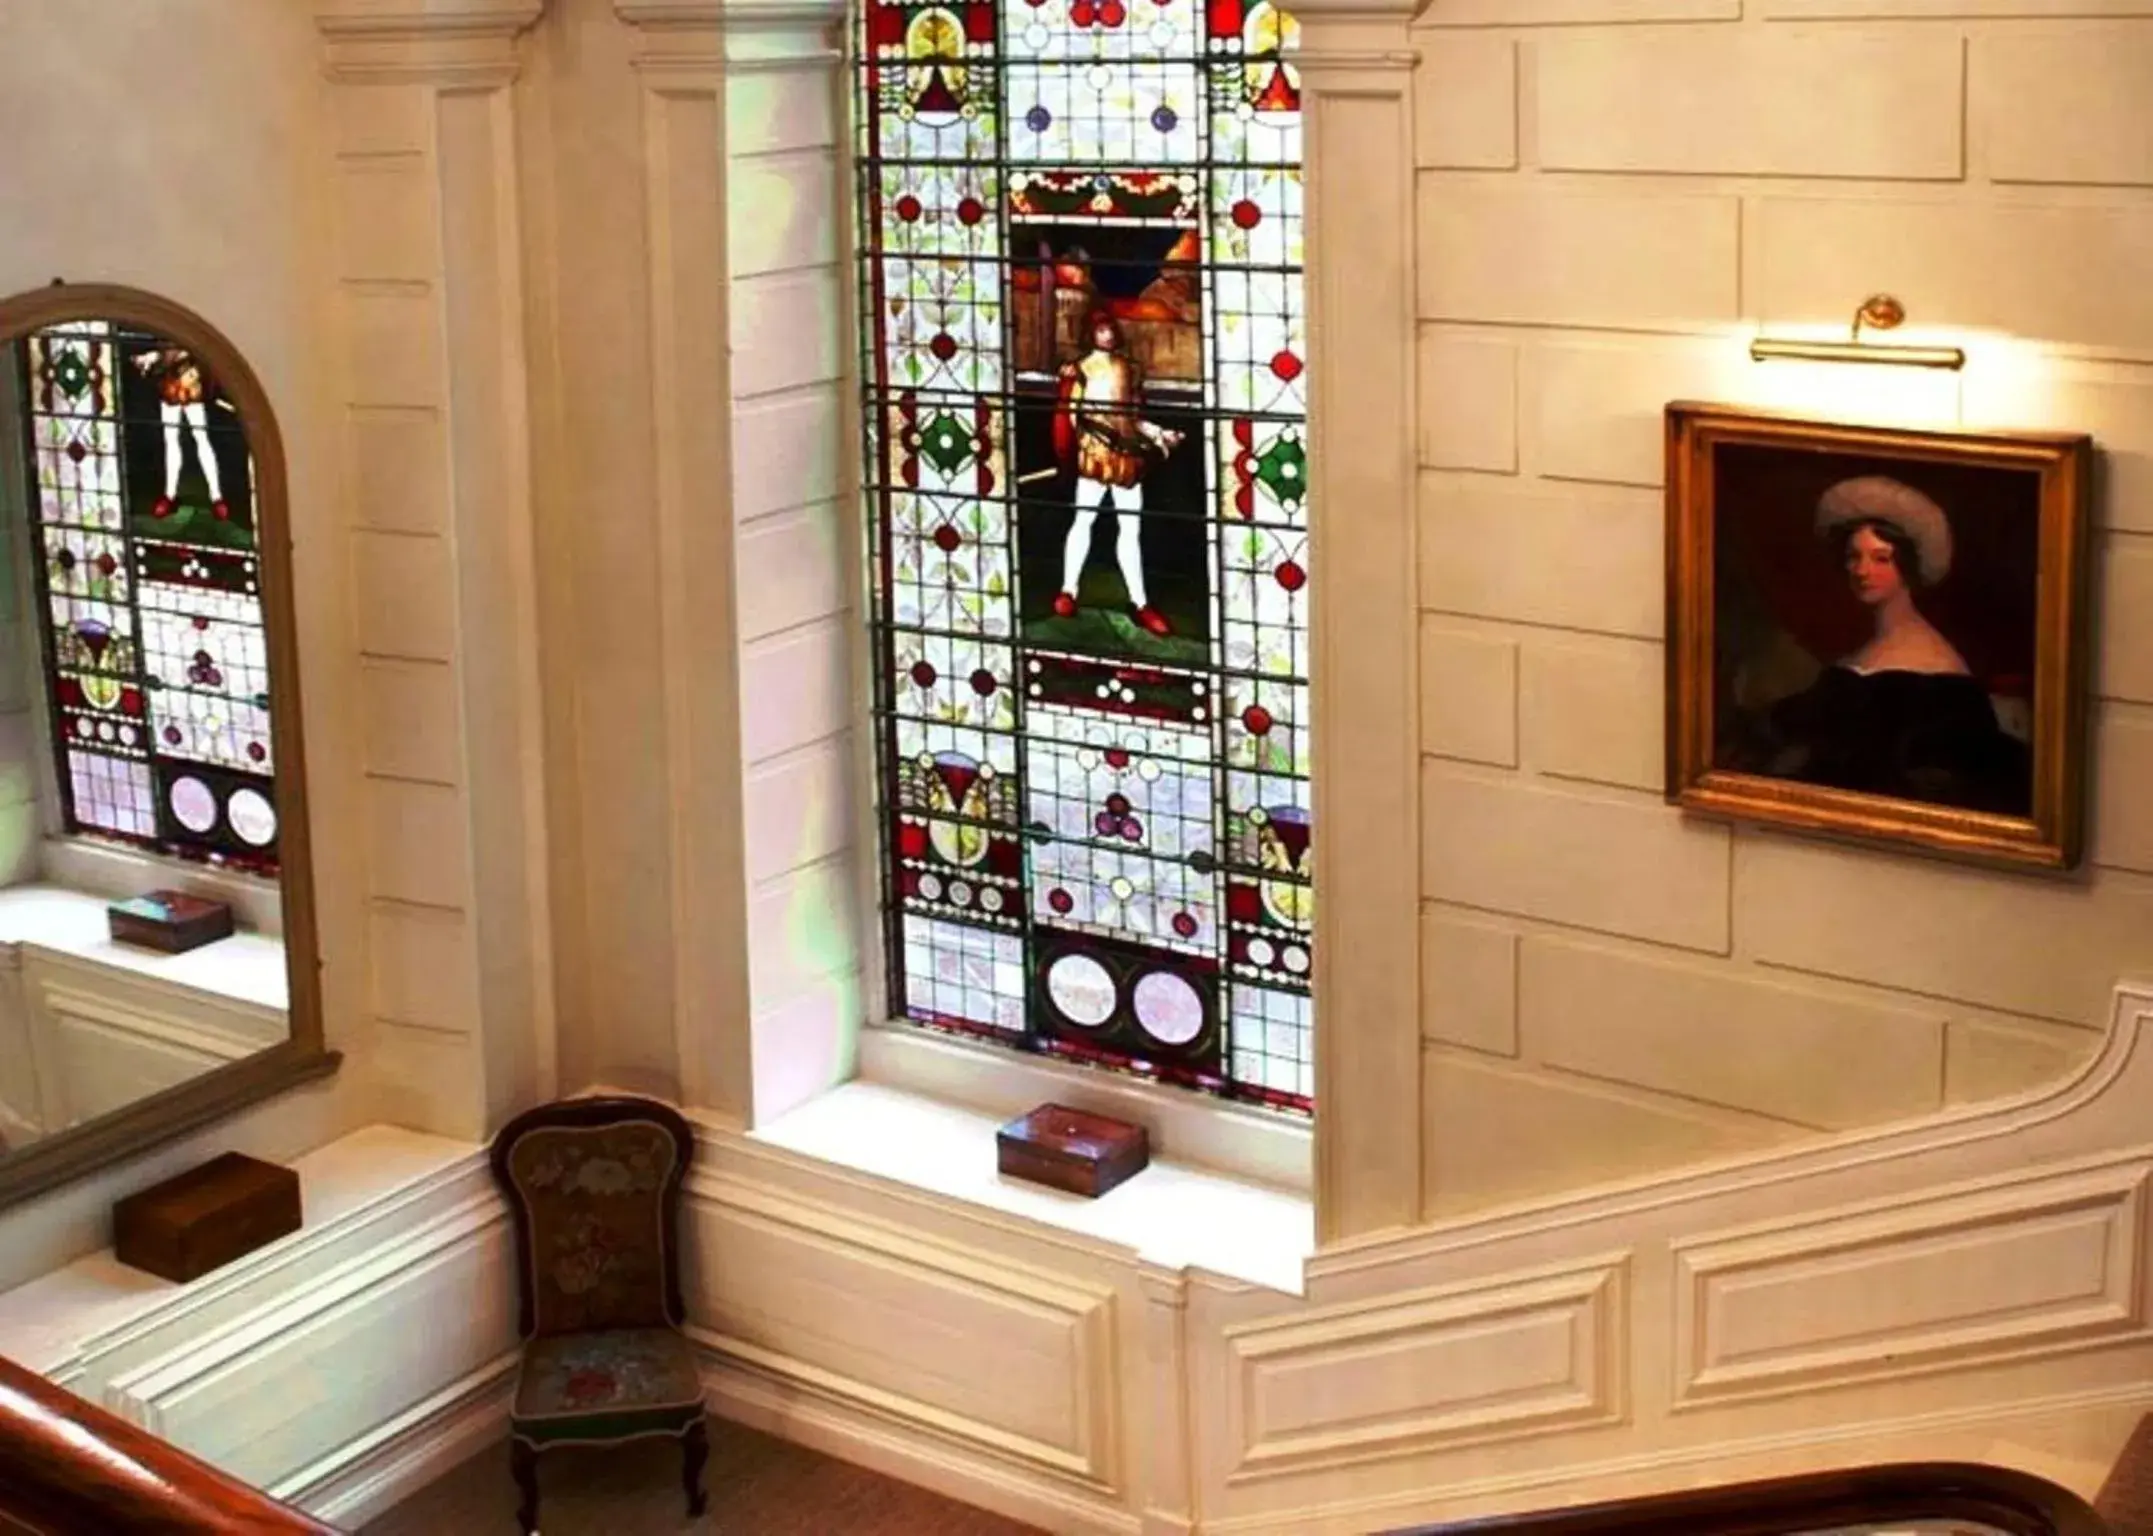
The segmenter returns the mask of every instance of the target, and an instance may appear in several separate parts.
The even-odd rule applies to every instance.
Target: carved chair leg
[[[520,1493],[518,1512],[519,1529],[526,1536],[533,1536],[538,1529],[537,1516],[539,1497],[536,1450],[524,1441],[512,1438],[510,1443],[511,1471]]]
[[[691,1517],[700,1516],[705,1510],[707,1501],[703,1485],[703,1470],[709,1454],[707,1419],[698,1419],[683,1437],[683,1483],[687,1498],[688,1513]]]

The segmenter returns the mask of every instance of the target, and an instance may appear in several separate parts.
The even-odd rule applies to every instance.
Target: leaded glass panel
[[[69,831],[115,838],[163,852],[274,876],[278,865],[278,825],[267,650],[261,605],[254,467],[236,410],[205,363],[165,339],[102,322],[76,322],[33,333],[21,346],[38,605],[59,790]]]
[[[1292,19],[1265,0],[1025,0],[929,5],[866,0],[857,35],[865,438],[891,1011],[922,1024],[1282,1107],[1307,1109],[1312,1082],[1307,441],[1300,102]]]

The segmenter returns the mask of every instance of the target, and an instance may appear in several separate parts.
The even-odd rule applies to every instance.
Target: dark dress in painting
[[[2025,744],[2002,730],[1986,689],[1971,675],[1894,670],[1862,673],[1844,664],[1827,667],[1808,688],[1746,717],[1726,766],[1852,791],[2007,815],[2030,813],[2030,755]]]

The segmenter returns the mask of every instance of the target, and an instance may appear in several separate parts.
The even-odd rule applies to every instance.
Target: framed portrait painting
[[[1935,432],[1841,425],[1720,406],[1678,402],[1667,407],[1668,799],[1693,811],[2018,866],[2067,870],[2078,861],[2081,838],[2086,654],[2082,620],[2091,439],[2061,434]]]

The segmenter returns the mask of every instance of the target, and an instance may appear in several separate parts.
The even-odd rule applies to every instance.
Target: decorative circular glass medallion
[[[969,906],[973,894],[970,886],[963,880],[953,880],[948,884],[947,895],[952,904],[961,907]]]
[[[1258,937],[1249,939],[1246,949],[1247,960],[1252,964],[1261,967],[1268,967],[1274,964],[1276,959],[1276,950],[1269,940]]]
[[[1142,976],[1133,987],[1132,1004],[1138,1024],[1151,1037],[1167,1045],[1186,1045],[1201,1033],[1205,1020],[1203,1001],[1197,989],[1181,975],[1168,971],[1153,971]]]
[[[168,802],[175,819],[190,832],[203,835],[216,825],[218,809],[215,795],[201,779],[184,775],[173,781],[168,792]]]
[[[1049,966],[1045,979],[1049,997],[1058,1012],[1070,1022],[1084,1028],[1097,1028],[1113,1017],[1118,1000],[1113,977],[1101,963],[1087,955],[1073,953],[1061,956]]]
[[[254,847],[264,847],[275,839],[278,824],[275,810],[267,798],[255,789],[243,788],[232,794],[226,805],[226,817],[234,833],[243,841]]]
[[[1281,961],[1286,970],[1295,975],[1305,975],[1310,967],[1310,956],[1306,949],[1298,945],[1287,945],[1282,952]]]
[[[990,913],[1000,913],[1004,905],[1004,898],[1001,890],[989,886],[980,892],[980,907]]]
[[[943,883],[939,877],[931,873],[921,875],[918,884],[919,895],[930,902],[940,900],[943,894]]]

